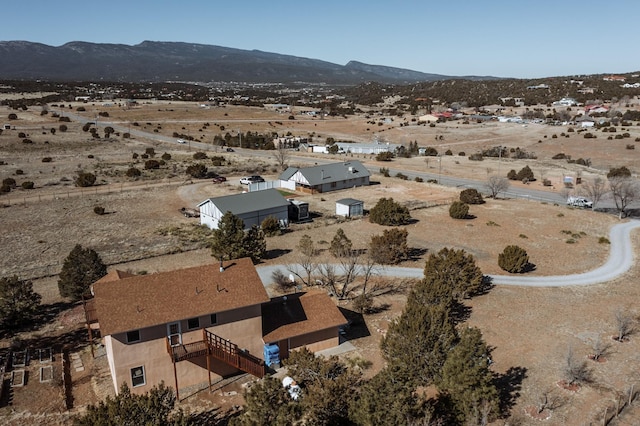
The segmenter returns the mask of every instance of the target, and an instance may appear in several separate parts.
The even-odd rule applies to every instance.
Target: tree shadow
[[[493,284],[493,280],[492,276],[484,275],[482,279],[482,282],[480,287],[477,292],[476,292],[471,296],[478,296],[488,294],[490,290],[494,288],[496,284]]]
[[[427,248],[420,248],[412,247],[414,248],[410,248],[409,253],[408,255],[410,260],[415,261],[420,259],[427,254],[428,250]]]
[[[289,249],[274,249],[270,250],[267,250],[267,251],[265,255],[265,259],[274,259],[287,254],[291,252],[293,250]]]
[[[373,306],[367,310],[368,315],[369,314],[375,314],[380,313],[386,311],[390,309],[391,305],[387,303],[382,303],[382,304],[375,306]]]
[[[231,419],[237,417],[242,413],[238,410],[231,410],[223,413],[219,407],[215,407],[211,409],[190,415],[188,424],[195,426],[207,426],[211,425],[220,426],[224,426],[228,425]]]
[[[472,312],[472,308],[454,299],[451,303],[451,316],[452,320],[456,323],[461,323],[467,321],[470,317]]]
[[[74,307],[77,303],[69,302],[58,302],[53,304],[41,305],[38,309],[38,311],[34,317],[28,322],[21,324],[17,324],[9,329],[2,330],[0,333],[0,338],[4,338],[11,337],[23,332],[31,332],[39,330],[43,325],[54,321],[61,313]]]
[[[523,273],[526,273],[531,272],[536,270],[536,265],[533,263],[529,262],[524,268]]]
[[[522,384],[525,378],[527,378],[527,369],[524,367],[516,366],[514,367],[510,367],[505,373],[501,374],[498,373],[494,374],[493,382],[498,390],[500,399],[500,410],[503,415],[507,415],[514,406],[520,396],[520,392],[522,388]]]

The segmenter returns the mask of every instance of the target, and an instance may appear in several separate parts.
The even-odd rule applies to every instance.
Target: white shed
[[[362,216],[364,213],[364,203],[363,201],[350,198],[345,198],[336,201],[336,215],[348,217],[357,216]]]

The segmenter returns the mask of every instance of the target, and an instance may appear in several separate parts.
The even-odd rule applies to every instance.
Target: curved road
[[[588,272],[578,274],[554,276],[493,275],[489,275],[493,284],[538,287],[585,286],[610,281],[627,272],[633,264],[634,256],[630,235],[633,230],[640,227],[640,221],[633,220],[628,222],[617,224],[611,228],[609,236],[611,250],[607,261],[601,266]],[[380,268],[378,275],[408,278],[423,278],[423,269],[390,266]],[[287,274],[287,265],[269,265],[256,268],[262,281],[266,284],[271,282],[272,272],[278,269]],[[338,269],[340,265],[335,265]]]

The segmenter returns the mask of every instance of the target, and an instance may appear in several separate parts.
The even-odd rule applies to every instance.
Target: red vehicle
[[[216,184],[226,182],[226,177],[222,176],[216,176],[214,177],[213,178],[213,183]]]

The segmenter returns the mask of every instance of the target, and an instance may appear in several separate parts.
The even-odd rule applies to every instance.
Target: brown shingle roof
[[[136,276],[133,274],[128,272],[122,271],[116,269],[111,271],[97,281],[96,282],[96,283],[101,282],[111,282],[116,281],[121,279]]]
[[[96,311],[103,336],[142,328],[263,303],[270,300],[252,262],[248,257],[225,263],[225,272],[219,272],[219,265],[209,265],[147,275],[136,275],[113,281],[98,281],[94,285]]]
[[[347,321],[336,305],[326,292],[318,291],[288,295],[285,303],[281,297],[262,307],[263,319],[263,339],[266,344],[322,330],[347,324]]]

